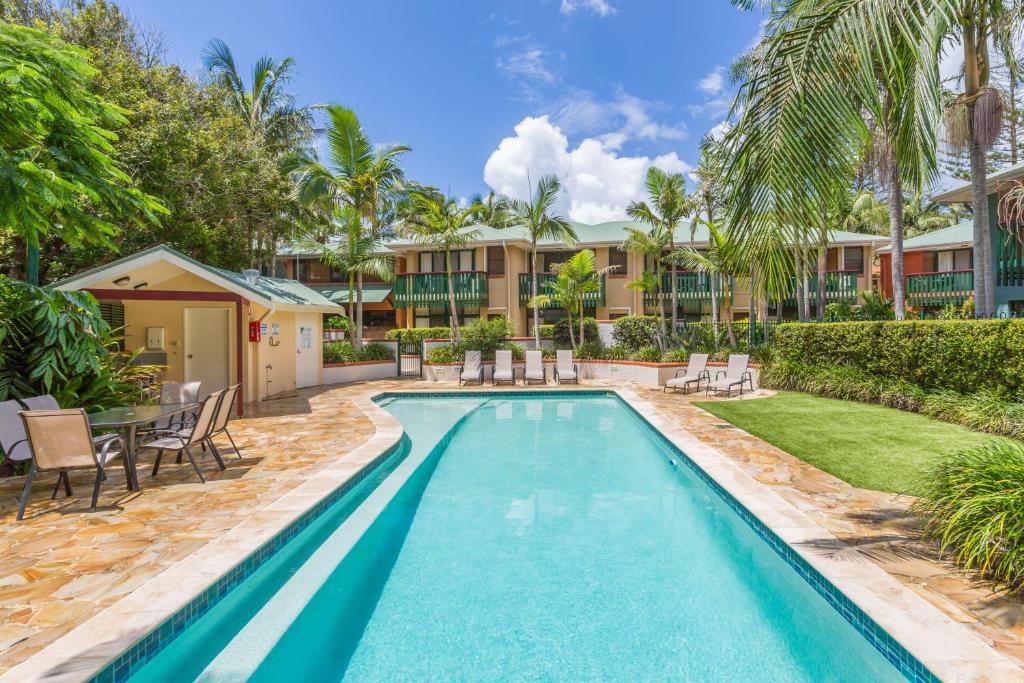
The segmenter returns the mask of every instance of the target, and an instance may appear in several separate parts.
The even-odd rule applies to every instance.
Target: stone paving
[[[126,494],[120,467],[104,485],[98,513],[88,514],[89,474],[73,475],[76,496],[49,500],[54,477],[39,478],[24,522],[14,521],[22,479],[0,480],[0,675],[286,493],[367,440],[375,433],[372,423],[353,402],[357,397],[385,390],[452,389],[454,385],[400,379],[303,390],[294,395],[247,407],[246,417],[232,422],[231,428],[244,458],[238,459],[226,448],[226,472],[217,471],[209,455],[200,459],[209,481],[201,485],[189,465],[162,464],[158,477],[148,476],[152,455],[143,452],[140,465],[141,493]],[[856,561],[872,561],[951,617],[968,626],[992,646],[1018,663],[1024,663],[1024,604],[970,584],[955,569],[938,558],[934,548],[918,542],[912,519],[905,513],[909,500],[894,495],[856,489],[693,406],[691,397],[634,387],[639,394],[704,442],[722,451],[758,480],[767,485],[841,539],[857,549]]]

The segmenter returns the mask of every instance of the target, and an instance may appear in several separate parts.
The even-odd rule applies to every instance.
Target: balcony
[[[826,303],[837,303],[856,304],[858,300],[858,290],[857,285],[858,273],[854,271],[826,271],[826,288],[825,297]],[[811,273],[808,280],[808,290],[810,301],[813,306],[817,300],[817,291],[818,279],[816,273]],[[784,305],[798,305],[797,288],[797,279],[793,277],[791,293],[782,300]]]
[[[394,286],[394,299],[396,308],[444,308],[449,302],[447,274],[443,273],[406,273],[396,275]],[[488,278],[485,271],[459,271],[452,274],[455,303],[457,307],[475,307],[486,306],[488,301]]]
[[[606,285],[605,277],[600,277],[599,282],[600,286],[598,291],[586,293],[583,298],[585,307],[592,308],[605,305]],[[519,276],[519,300],[521,306],[526,306],[531,298],[531,274],[522,272]],[[547,294],[551,291],[544,286],[544,282],[552,282],[558,278],[554,274],[543,273],[538,275],[538,294]],[[559,308],[554,303],[544,308]]]
[[[1016,234],[1012,234],[1004,224],[998,227],[993,245],[997,264],[996,285],[1000,287],[1024,287],[1024,242]]]
[[[677,288],[677,299],[680,305],[711,303],[711,278],[710,274],[687,271],[676,273]],[[662,287],[662,292],[666,305],[670,306],[671,296],[671,273],[667,273],[663,276]],[[655,306],[657,302],[657,292],[644,292],[644,304],[650,306]],[[722,288],[720,284],[716,288],[716,297],[720,303],[722,299]]]
[[[907,303],[917,308],[945,306],[949,304],[960,305],[974,296],[973,270],[958,270],[929,273],[910,274],[906,278],[906,291]]]

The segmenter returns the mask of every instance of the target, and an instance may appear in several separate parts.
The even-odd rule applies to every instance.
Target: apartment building
[[[531,274],[530,241],[521,227],[500,230],[480,225],[477,239],[455,254],[454,291],[461,322],[466,323],[493,316],[507,316],[518,335],[532,333],[532,310],[528,308]],[[368,336],[396,327],[427,327],[448,323],[448,294],[444,254],[407,240],[395,239],[386,245],[395,258],[396,276],[392,282],[368,281],[364,284],[364,325]],[[619,249],[635,222],[621,221],[594,224],[572,223],[579,240],[571,246],[547,239],[538,245],[537,268],[541,282],[553,278],[551,268],[582,248],[594,250],[598,268],[615,267],[603,280],[600,290],[589,297],[587,314],[603,321],[623,316],[657,312],[656,297],[625,286],[653,267],[642,256]],[[871,288],[875,251],[887,242],[880,236],[838,231],[831,234],[826,281],[828,301],[857,302],[857,291]],[[278,253],[277,276],[297,279],[322,293],[333,302],[348,304],[347,279],[324,265],[314,256],[285,249]],[[698,319],[711,315],[711,282],[707,275],[679,270],[677,277],[679,316],[684,319]],[[709,236],[706,227],[684,222],[675,235],[677,245],[706,249]],[[733,312],[739,318],[750,316],[751,300],[747,278],[741,278],[733,286]],[[554,306],[540,311],[541,324],[556,321],[565,313]],[[795,315],[795,296],[783,302],[783,314]],[[665,292],[671,289],[668,275],[664,282]],[[719,286],[717,304],[722,304]],[[759,314],[774,314],[774,309]]]

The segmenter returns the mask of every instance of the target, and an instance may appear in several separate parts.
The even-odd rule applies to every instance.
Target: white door
[[[319,372],[320,358],[317,345],[322,343],[322,339],[317,338],[317,319],[320,314],[297,313],[295,317],[296,331],[296,388],[313,386],[319,384]]]
[[[184,374],[186,382],[201,381],[201,397],[225,388],[229,385],[230,371],[230,308],[186,308],[184,312],[184,351],[185,355]]]

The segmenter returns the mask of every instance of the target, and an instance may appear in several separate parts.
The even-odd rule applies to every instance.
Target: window
[[[505,276],[505,258],[504,249],[499,246],[489,246],[487,249],[487,271],[490,276]]]
[[[937,272],[945,272],[953,270],[954,260],[954,252],[950,250],[944,251],[937,252],[937,262],[935,270]]]
[[[859,246],[857,247],[844,247],[844,269],[848,271],[854,271],[859,275],[863,275],[865,271],[864,268],[864,248]]]
[[[610,247],[608,251],[609,253],[609,265],[615,268],[609,273],[613,277],[623,277],[628,275],[628,254],[617,247]]]
[[[543,252],[538,255],[542,273],[548,273],[553,272],[553,266],[567,261],[574,255],[575,251],[554,251],[550,252]]]
[[[954,252],[954,269],[962,271],[967,270],[971,270],[973,267],[973,249],[959,249]]]
[[[441,310],[438,309],[416,308],[414,318],[414,327],[418,328],[435,327],[447,327],[450,323],[450,314],[447,309]],[[479,309],[473,308],[462,308],[457,309],[460,325],[475,323],[479,321]]]
[[[826,261],[826,270],[831,272],[839,270],[838,261],[839,263],[839,250],[836,246],[827,250]]]
[[[446,264],[446,257],[444,251],[419,252],[419,273],[443,273],[447,271]],[[457,250],[452,252],[452,271],[469,271],[474,270],[474,252],[471,248],[466,250]]]

